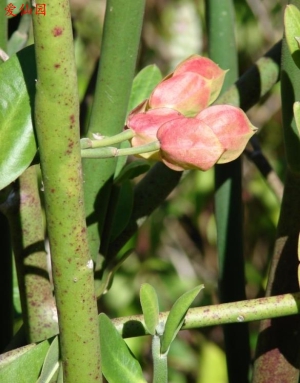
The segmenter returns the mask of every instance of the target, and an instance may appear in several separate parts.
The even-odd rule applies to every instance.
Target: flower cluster
[[[244,112],[239,108],[228,105],[220,105],[210,106],[217,98],[221,90],[226,72],[208,58],[193,55],[176,67],[175,71],[162,80],[151,93],[150,97],[134,109],[130,114],[125,127],[134,131],[134,136],[131,140],[132,147],[144,145],[158,140],[160,144],[160,149],[153,152],[141,154],[141,156],[162,161],[173,170],[180,170],[196,168],[204,171],[210,168],[215,164],[225,163],[236,159],[243,151],[250,137],[255,133],[256,129],[250,122]]]

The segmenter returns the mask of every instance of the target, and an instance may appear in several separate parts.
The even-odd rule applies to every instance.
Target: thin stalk
[[[88,138],[82,138],[80,141],[81,145],[81,149],[104,147],[123,142],[124,141],[131,139],[135,134],[133,130],[129,129],[127,129],[120,133],[110,137],[101,137],[98,139],[92,140]]]
[[[35,124],[40,153],[41,166],[44,185],[46,219],[50,245],[54,286],[59,319],[61,359],[62,357],[64,379],[64,383],[82,383],[101,382],[99,335],[93,275],[93,263],[90,256],[88,244],[83,197],[79,128],[79,105],[70,10],[68,0],[45,1],[46,15],[33,15],[33,21],[37,68],[37,74],[35,108]]]
[[[125,230],[110,244],[108,253],[113,255],[117,253],[133,235],[141,224],[165,199],[179,183],[181,176],[181,172],[173,171],[161,163],[157,163],[135,187],[134,206],[130,220]],[[239,106],[246,111],[259,101],[273,86],[279,80],[280,68],[281,42],[279,42],[263,57],[258,60],[246,73],[217,100],[217,104],[230,104]],[[156,191],[160,191],[159,195]],[[152,184],[155,185],[154,189]]]
[[[131,87],[134,75],[143,19],[145,0],[138,1],[134,0],[108,0],[106,6],[100,65],[98,75],[95,95],[89,128],[87,134],[90,139],[93,133],[99,133],[105,136],[110,136],[120,133],[124,126]],[[103,227],[109,204],[110,192],[116,165],[116,159],[83,160],[85,207],[89,223],[88,227],[89,245],[92,256],[95,260],[99,251]]]
[[[85,149],[81,150],[81,158],[110,158],[122,156],[134,155],[146,153],[159,150],[160,149],[160,145],[159,141],[154,141],[154,142],[140,146],[127,148],[119,149],[115,147],[103,147],[91,149]]]
[[[215,211],[217,230],[217,245],[219,265],[219,292],[221,302],[231,302],[246,299],[245,288],[243,245],[243,239],[242,188],[241,184],[242,178],[241,157],[229,163],[215,166]],[[206,0],[207,10],[207,20],[209,44],[209,57],[224,69],[230,69],[226,75],[223,90],[232,85],[238,77],[237,51],[234,31],[235,21],[233,0]],[[231,324],[223,327],[225,343],[228,377],[230,382],[248,382],[250,358],[249,335],[247,323],[242,325]]]
[[[189,309],[182,327],[182,330],[227,324],[232,323],[239,323],[255,321],[270,318],[278,318],[284,316],[293,316],[300,313],[300,292],[292,294],[287,294],[269,297],[215,305],[193,308]],[[143,315],[133,315],[135,316],[122,317],[111,320],[123,338],[138,337],[136,336],[150,335],[147,330],[144,323]],[[166,322],[169,312],[163,312],[159,314],[159,322]],[[296,318],[294,316],[289,319]]]
[[[2,210],[7,217],[9,222],[18,280],[20,295],[23,321],[26,333],[27,340],[29,343],[42,341],[55,335],[58,333],[58,327],[57,314],[52,285],[49,278],[47,259],[44,243],[44,235],[43,214],[41,208],[37,178],[36,167],[32,166],[23,173],[15,184],[15,189],[11,194],[6,203],[2,205]]]

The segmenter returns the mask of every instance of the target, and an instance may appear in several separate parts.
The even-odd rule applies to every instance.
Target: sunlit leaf
[[[151,335],[155,335],[155,329],[159,321],[159,307],[157,295],[155,289],[149,284],[145,283],[141,286],[140,293],[140,300],[144,317],[145,325],[147,329]]]
[[[102,370],[103,374],[109,383],[146,383],[140,365],[131,353],[126,344],[110,320],[105,314],[101,313],[99,316],[100,336]]]
[[[172,342],[176,336],[180,329],[184,321],[185,316],[187,312],[195,298],[198,294],[204,287],[203,285],[200,285],[187,292],[177,299],[172,308],[168,316],[166,323],[164,332],[162,337],[161,348],[161,354],[167,353]]]
[[[300,51],[299,47],[300,35],[300,11],[294,4],[288,4],[286,8],[284,16],[285,32],[285,37],[291,54],[293,58],[296,65],[300,68]]]
[[[1,355],[0,362],[0,383],[32,383],[37,381],[45,356],[49,348],[49,344],[47,340],[37,345],[32,344],[10,352]]]
[[[0,189],[4,188],[22,174],[25,169],[29,166],[33,159],[37,149],[33,129],[32,120],[32,116],[35,88],[36,70],[35,63],[34,50],[33,46],[24,49],[12,57],[0,66],[0,171]]]
[[[143,100],[147,99],[150,95],[155,86],[161,81],[162,77],[161,73],[159,69],[156,65],[149,65],[143,69],[138,73],[134,79],[128,106],[128,113],[143,101]]]
[[[53,376],[57,373],[59,366],[59,346],[58,337],[56,336],[52,342],[45,358],[41,373],[39,379],[37,383],[46,383],[50,382]]]

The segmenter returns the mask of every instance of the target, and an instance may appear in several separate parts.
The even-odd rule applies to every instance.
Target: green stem
[[[156,335],[154,335],[152,339],[152,346],[153,368],[153,383],[167,383],[168,381],[168,371],[167,358],[167,354],[162,355],[160,352],[161,344],[161,340],[160,336]]]
[[[217,245],[220,275],[219,276],[219,292],[221,302],[231,302],[246,299],[243,248],[243,233],[242,196],[241,157],[225,165],[215,165],[215,210],[217,230]],[[226,75],[223,90],[232,85],[238,77],[237,51],[234,32],[235,21],[234,16],[234,6],[232,0],[206,0],[207,10],[207,19],[209,42],[209,57],[224,69],[230,69]],[[240,325],[232,324],[223,327],[226,352],[228,378],[231,383],[248,381],[250,358],[249,336],[247,324]]]
[[[23,48],[24,48],[28,40],[29,31],[32,23],[32,19],[31,15],[27,14],[23,14],[21,18],[19,23],[18,28],[12,35],[9,40],[7,46],[7,52],[9,56],[17,52]]]
[[[130,139],[135,135],[134,131],[130,129],[127,129],[120,133],[110,137],[100,137],[99,139],[93,140],[92,140],[88,138],[82,138],[80,141],[81,145],[81,149],[104,147],[119,143]]]
[[[51,284],[49,278],[47,260],[47,256],[44,245],[44,234],[43,215],[41,207],[37,179],[36,166],[31,166],[19,177],[19,181],[15,184],[15,189],[5,206],[3,203],[2,209],[6,215],[9,221],[18,279],[22,310],[22,315],[28,342],[36,342],[44,340],[58,334],[57,312]]]
[[[300,293],[286,294],[266,298],[262,298],[222,304],[192,308],[188,310],[182,329],[189,329],[220,325],[232,323],[239,323],[256,321],[268,318],[276,318],[286,316],[292,316],[300,313]],[[135,316],[122,317],[114,319],[112,321],[121,335],[126,338],[149,335],[144,323],[143,315],[133,315]],[[169,312],[164,312],[159,314],[159,322],[166,322]]]
[[[134,0],[107,0],[102,44],[100,65],[97,82],[95,97],[91,115],[90,125],[87,135],[91,138],[93,134],[100,132],[105,136],[112,136],[122,132],[126,116],[128,102],[135,70],[138,49],[142,25],[145,4],[145,0],[138,1]],[[97,160],[83,160],[85,203],[86,213],[90,222],[88,227],[89,245],[92,256],[95,260],[99,251],[101,237],[109,202],[111,188],[116,165],[116,159],[101,159]]]
[[[74,57],[71,18],[68,0],[45,1],[47,15],[33,15],[33,21],[37,68],[37,74],[35,108],[35,124],[40,153],[41,166],[44,185],[46,219],[50,245],[52,268],[59,323],[61,356],[65,383],[88,383],[101,382],[99,335],[93,275],[93,264],[89,253],[83,198],[79,132],[79,106],[76,71]]]
[[[81,158],[109,158],[123,156],[134,155],[146,153],[159,150],[160,149],[160,145],[159,141],[152,142],[152,143],[135,147],[120,149],[114,147],[110,147],[90,149],[85,149],[81,150]]]

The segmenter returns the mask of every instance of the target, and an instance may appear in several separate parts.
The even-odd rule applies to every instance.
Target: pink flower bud
[[[177,118],[183,115],[178,112],[168,108],[162,108],[158,109],[152,109],[148,111],[143,113],[131,114],[130,115],[127,121],[127,127],[131,129],[135,132],[135,136],[131,140],[131,146],[135,147],[147,144],[157,140],[157,132],[160,126],[161,126],[166,122]],[[145,153],[139,156],[146,158],[160,159],[159,151],[155,152]]]
[[[208,58],[197,55],[193,55],[178,65],[174,72],[174,77],[182,73],[191,72],[197,73],[207,80],[210,88],[210,95],[209,104],[213,103],[219,95],[222,88],[225,76],[228,70],[222,70],[218,65]]]
[[[160,127],[157,133],[157,137],[161,146],[161,156],[164,163],[173,170],[195,169],[207,170],[213,166],[220,158],[224,151],[223,147],[214,132],[203,122],[195,118],[190,118],[182,117],[177,119],[167,122]]]
[[[209,105],[210,89],[208,82],[202,77],[195,73],[187,72],[169,78],[160,83],[154,90],[150,96],[148,104],[150,108],[159,108],[166,107],[174,109],[180,112],[186,116],[194,116]]]
[[[221,90],[226,72],[218,67],[214,62],[207,58],[195,55],[189,58],[178,65],[174,72],[166,77],[154,90],[151,95],[148,102],[147,108],[155,108],[168,107],[177,110],[188,117],[194,116],[214,101],[218,96]]]
[[[196,118],[200,120],[210,127],[210,128],[218,138],[224,148],[224,152],[217,162],[218,164],[230,162],[240,156],[249,140],[257,130],[250,122],[245,113],[239,108],[228,105],[216,105],[208,108],[199,113]]]

